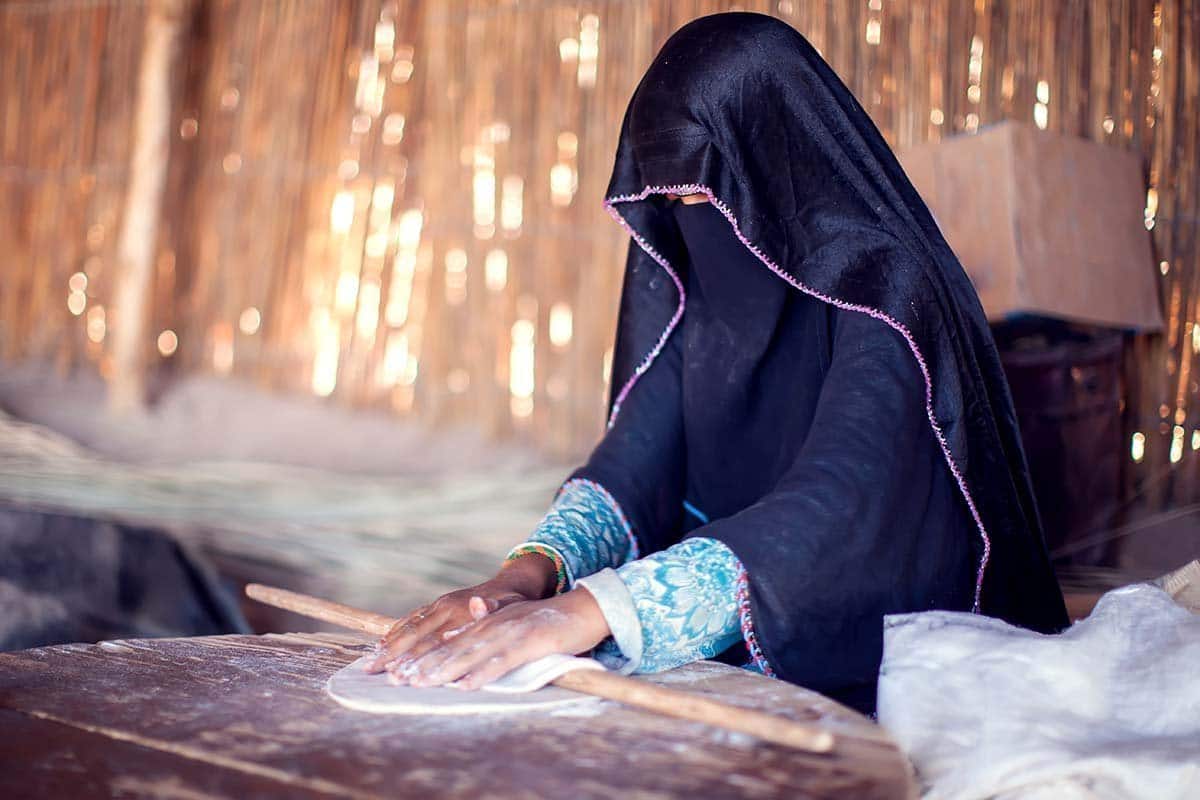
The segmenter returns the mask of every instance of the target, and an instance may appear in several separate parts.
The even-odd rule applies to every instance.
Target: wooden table
[[[808,755],[698,724],[663,718],[600,700],[559,710],[464,717],[370,715],[341,708],[323,692],[328,676],[366,651],[363,639],[341,633],[112,641],[93,645],[66,645],[0,654],[0,797],[156,796],[196,800],[213,797],[688,797],[793,797],[910,798],[916,794],[908,763],[886,734],[865,718],[817,694],[724,665],[703,662],[654,677],[656,681],[805,720],[819,720],[840,736],[835,754]]]

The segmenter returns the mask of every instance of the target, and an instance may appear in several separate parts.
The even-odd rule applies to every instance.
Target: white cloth
[[[884,622],[884,651],[879,682],[878,718],[912,758],[930,798],[1200,798],[1200,618],[1174,602],[1168,594],[1151,584],[1138,584],[1107,592],[1089,617],[1059,635],[1040,635],[985,616],[939,611],[887,616]]]
[[[593,596],[609,628],[617,650],[599,648],[593,656],[607,668],[620,674],[629,674],[635,671],[642,662],[643,648],[643,631],[637,612],[635,601],[627,586],[614,569],[606,568],[576,581],[576,585],[583,587]]]

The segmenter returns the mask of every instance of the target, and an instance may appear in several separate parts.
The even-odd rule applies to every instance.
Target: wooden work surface
[[[308,796],[379,797],[799,797],[908,798],[916,794],[907,761],[883,731],[865,718],[817,694],[741,670],[706,661],[654,677],[659,682],[804,720],[820,720],[840,737],[836,752],[823,756],[805,754],[694,723],[660,717],[599,700],[561,710],[462,717],[372,715],[341,708],[323,692],[326,678],[367,650],[361,638],[341,634],[294,634],[117,641],[0,653],[0,797],[158,796],[178,798]]]

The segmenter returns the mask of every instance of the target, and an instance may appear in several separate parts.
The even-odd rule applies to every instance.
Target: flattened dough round
[[[482,690],[472,691],[450,688],[422,688],[392,685],[388,682],[386,673],[368,674],[361,668],[373,656],[365,656],[338,671],[327,681],[326,692],[343,707],[371,713],[422,715],[463,715],[552,709],[596,702],[600,699],[553,686],[545,686],[529,691],[507,677]],[[527,682],[532,679],[534,685],[541,685],[566,671],[566,662],[557,660],[540,665],[542,670],[528,670],[522,678]],[[544,659],[527,666],[537,668]],[[563,656],[568,661],[584,661]]]

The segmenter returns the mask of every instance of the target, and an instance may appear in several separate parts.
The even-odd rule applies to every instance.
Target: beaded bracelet
[[[535,543],[526,543],[513,548],[503,562],[506,564],[526,554],[535,553],[543,556],[551,560],[555,567],[557,581],[554,594],[560,594],[565,591],[569,583],[567,570],[564,560],[554,549]]]

